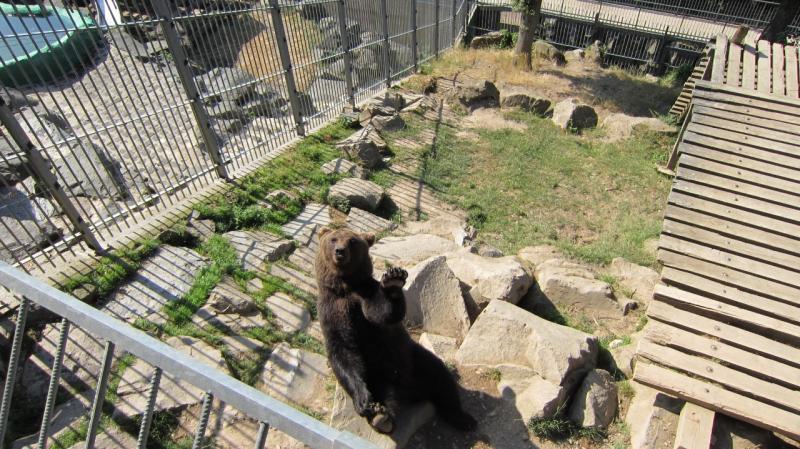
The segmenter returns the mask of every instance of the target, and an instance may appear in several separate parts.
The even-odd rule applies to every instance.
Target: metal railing
[[[202,410],[192,437],[193,448],[205,447],[212,404],[219,401],[259,423],[257,433],[251,437],[256,449],[263,449],[269,428],[276,429],[313,448],[374,449],[374,445],[347,432],[337,430],[291,407],[128,325],[0,261],[0,284],[22,297],[18,310],[0,410],[0,443],[6,434],[20,360],[22,342],[25,337],[27,316],[33,305],[47,310],[61,317],[58,339],[50,369],[51,373],[37,444],[39,448],[50,447],[50,426],[57,395],[61,386],[61,376],[66,343],[70,335],[79,330],[100,340],[104,348],[98,372],[85,435],[85,448],[92,449],[99,430],[111,366],[121,357],[120,350],[152,365],[153,369],[146,395],[145,406],[140,419],[137,448],[146,448],[161,382],[166,378],[178,379],[203,393]]]
[[[310,0],[299,2],[280,0],[117,1],[95,0],[93,8],[56,8],[51,0],[45,0],[46,7],[20,5],[0,16],[0,124],[0,258],[28,271],[46,272],[82,242],[93,250],[103,250],[115,237],[138,226],[213,183],[238,177],[244,168],[266,158],[299,137],[327,123],[345,108],[370,98],[453,45],[456,37],[464,31],[468,0]],[[40,46],[40,53],[61,54],[50,63],[34,63],[30,45]],[[115,8],[122,10],[118,15],[99,13]],[[64,35],[82,35],[69,44]],[[16,64],[28,64],[25,71],[13,70]]]

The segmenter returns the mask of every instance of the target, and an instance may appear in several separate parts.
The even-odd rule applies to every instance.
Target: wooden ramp
[[[634,379],[691,403],[698,422],[709,422],[701,411],[722,413],[800,441],[800,101],[796,97],[796,60],[785,57],[798,51],[795,47],[782,47],[769,55],[784,55],[781,63],[760,64],[762,57],[741,59],[742,65],[736,69],[736,59],[715,58],[711,81],[698,81],[693,91],[692,114],[677,145],[679,156],[674,184],[668,200],[659,252],[663,284],[658,286],[647,313],[650,319],[639,349]],[[711,433],[710,424],[702,431],[688,432],[700,438],[699,448]],[[717,47],[730,50],[716,55],[739,54],[733,46],[718,42]]]
[[[725,36],[719,36],[716,40],[715,48],[722,51],[715,51],[713,64],[712,83],[742,88],[781,97],[798,98],[799,85],[798,80],[798,46],[787,46],[762,40],[755,42],[746,42],[742,45],[730,43]]]
[[[694,68],[692,73],[685,83],[681,93],[670,109],[669,114],[675,117],[679,122],[682,121],[689,109],[692,99],[694,87],[697,82],[709,78],[711,65],[709,62],[713,53],[713,45],[706,45],[700,58]]]

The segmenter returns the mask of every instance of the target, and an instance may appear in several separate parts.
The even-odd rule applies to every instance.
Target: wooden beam
[[[729,191],[752,196],[771,201],[795,210],[800,214],[800,196],[778,191],[772,188],[748,183],[750,182],[759,183],[751,176],[734,179],[727,178],[729,170],[722,170],[716,173],[710,173],[694,170],[718,169],[718,164],[708,163],[690,155],[683,155],[677,173],[680,178],[696,182],[708,181],[715,186]],[[771,206],[762,212],[771,214]]]
[[[704,408],[687,401],[682,409],[679,418],[676,434],[674,449],[708,449],[710,446],[715,414],[715,412]]]
[[[784,47],[786,74],[786,88],[787,96],[794,98],[798,98],[799,87],[798,84],[798,48],[790,45]]]
[[[735,121],[720,119],[703,115],[701,115],[693,119],[693,123],[701,124],[715,127],[732,132],[736,132],[748,136],[758,136],[759,138],[768,139],[775,142],[781,142],[790,146],[786,147],[791,151],[793,156],[800,156],[800,147],[798,144],[797,136],[789,133],[767,129],[742,121]]]
[[[636,367],[634,375],[635,380],[684,400],[693,402],[711,410],[717,411],[768,430],[780,433],[796,440],[800,440],[800,415],[778,408],[724,389],[713,384],[694,379],[668,369],[640,361]]]
[[[775,154],[769,158],[775,158],[776,163],[790,167],[797,168],[800,163],[800,158],[796,154],[800,149],[793,145],[774,141],[734,131],[724,130],[710,126],[698,123],[691,123],[687,130],[689,132],[711,137],[718,139],[723,139],[729,142],[741,145],[743,147],[755,148],[761,151]]]
[[[695,111],[700,115],[745,123],[765,129],[787,133],[798,136],[800,136],[800,125],[793,123],[789,123],[775,119],[784,119],[797,120],[797,117],[788,116],[778,113],[770,113],[758,109],[741,106],[711,102],[698,98],[694,102]]]
[[[771,83],[772,68],[771,57],[771,44],[767,41],[762,40],[758,42],[757,80],[757,91],[764,93],[771,93],[772,84]]]
[[[732,86],[739,87],[740,85],[741,60],[743,51],[742,46],[731,43],[729,51],[728,62],[726,80],[726,84]]]
[[[800,179],[800,171],[794,169],[771,163],[762,159],[752,158],[737,154],[731,154],[712,147],[711,148],[684,141],[681,145],[681,152],[723,163],[771,175],[788,181]]]
[[[784,47],[779,43],[773,43],[772,46],[772,90],[773,94],[782,96],[786,94],[784,60]]]
[[[747,89],[755,89],[757,51],[754,45],[746,44],[743,49],[744,49],[742,66],[742,78],[741,87]]]
[[[726,64],[727,54],[728,40],[725,35],[718,35],[716,39],[714,60],[712,70],[711,82],[720,84],[724,83],[725,79]]]
[[[718,149],[724,151],[749,158],[769,162],[775,165],[800,170],[800,158],[795,157],[784,154],[771,151],[772,148],[765,148],[755,145],[745,144],[738,138],[739,134],[731,134],[725,131],[703,125],[690,125],[684,135],[684,142],[713,147]]]

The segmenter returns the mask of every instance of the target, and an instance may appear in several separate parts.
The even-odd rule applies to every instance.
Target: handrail
[[[57,314],[89,334],[97,336],[175,377],[187,382],[253,418],[278,430],[313,448],[348,449],[378,449],[373,444],[348,432],[335,429],[250,386],[245,384],[198,361],[147,334],[80,301],[5,263],[0,262],[0,284],[32,302]]]

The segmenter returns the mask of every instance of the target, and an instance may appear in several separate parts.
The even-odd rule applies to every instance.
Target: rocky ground
[[[247,229],[219,232],[214,222],[194,213],[179,234],[192,239],[161,237],[163,242],[107,297],[96,301],[104,312],[147,331],[214,368],[233,375],[333,426],[360,434],[384,448],[462,448],[671,447],[680,403],[628,381],[633,369],[635,345],[644,322],[641,317],[660,275],[653,270],[619,259],[607,266],[594,266],[571,259],[550,246],[532,246],[508,255],[484,244],[466,221],[466,213],[444,203],[418,178],[419,160],[392,160],[401,145],[420,151],[435,146],[435,132],[402,139],[392,137],[411,113],[433,122],[457,126],[474,114],[502,106],[548,115],[562,128],[595,127],[598,113],[579,100],[554,101],[531,92],[502,92],[490,80],[473,83],[438,83],[438,94],[425,95],[394,91],[365,105],[359,118],[362,128],[338,144],[342,157],[320,163],[322,172],[337,179],[328,192],[325,203],[305,202],[301,212],[281,227],[281,233]],[[315,321],[313,264],[319,227],[333,225],[377,233],[381,237],[371,250],[377,278],[388,265],[408,268],[406,324],[416,339],[446,362],[459,377],[467,410],[479,420],[479,430],[466,434],[457,433],[434,418],[429,404],[408,409],[390,437],[376,434],[355,413],[331,374],[322,350],[319,322]],[[74,329],[67,344],[63,388],[74,396],[58,406],[53,431],[73,444],[89,405],[85,396],[93,384],[103,346],[93,338]],[[125,356],[116,362],[111,417],[96,447],[132,447],[131,422],[142,409],[153,368],[142,361]],[[203,392],[167,374],[156,404],[159,439],[185,441],[197,422]],[[38,404],[44,395],[59,326],[46,324],[26,352],[19,397]],[[218,448],[250,447],[258,424],[219,402],[213,408],[208,434]],[[220,263],[207,249],[224,241],[231,268],[192,309],[180,306]],[[753,430],[735,432],[724,426],[716,441],[775,441]],[[262,206],[271,209],[303,194],[289,188],[269,193]],[[266,446],[282,448],[304,447],[273,429]],[[555,442],[540,436],[554,425],[568,429]],[[31,447],[33,436],[16,440],[12,448]],[[8,337],[8,327],[0,326],[0,339]],[[743,443],[719,447],[750,447]]]

